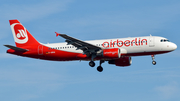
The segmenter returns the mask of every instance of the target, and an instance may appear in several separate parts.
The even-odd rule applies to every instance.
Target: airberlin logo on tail
[[[27,30],[19,23],[15,23],[11,25],[12,32],[14,37],[14,39],[16,43],[23,44],[27,42],[28,40]]]

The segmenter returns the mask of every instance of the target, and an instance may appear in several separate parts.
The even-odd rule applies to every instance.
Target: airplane
[[[155,55],[166,53],[173,51],[177,49],[177,45],[176,44],[171,42],[167,39],[163,37],[155,36],[149,35],[151,36],[137,37],[122,38],[108,39],[98,40],[84,41],[74,38],[65,34],[62,34],[55,32],[57,37],[59,36],[65,39],[65,42],[61,43],[44,44],[37,41],[21,23],[16,19],[14,20],[9,20],[12,32],[16,46],[8,45],[3,45],[7,47],[8,47],[7,53],[20,56],[38,59],[56,61],[69,61],[80,60],[89,61],[89,66],[93,67],[95,66],[95,62],[93,61],[99,60],[100,62],[98,68],[97,66],[97,71],[102,72],[104,68],[100,65],[106,61],[110,64],[112,64],[117,66],[121,66],[123,67],[132,65],[132,61],[131,57],[136,56],[140,56],[151,55],[152,59],[152,64],[156,66]]]

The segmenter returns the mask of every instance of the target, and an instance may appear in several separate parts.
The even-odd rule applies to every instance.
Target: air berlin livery
[[[83,60],[90,61],[89,64],[92,67],[96,66],[95,65],[94,61],[99,59],[100,63],[100,65],[96,69],[100,72],[104,71],[101,65],[103,62],[108,61],[109,64],[113,64],[117,66],[130,66],[132,62],[131,57],[132,56],[136,56],[151,55],[153,61],[153,65],[157,64],[154,60],[154,55],[161,54],[173,51],[177,48],[177,45],[171,42],[167,39],[162,37],[152,36],[139,37],[125,38],[106,39],[102,40],[84,41],[69,36],[65,34],[60,34],[56,32],[56,36],[60,36],[64,38],[65,39],[65,43],[43,44],[38,42],[28,31],[18,20],[9,20],[10,24],[14,38],[16,46],[8,45],[3,45],[7,47],[8,47],[7,53],[18,55],[20,56],[33,58],[46,60],[59,61],[64,61]]]

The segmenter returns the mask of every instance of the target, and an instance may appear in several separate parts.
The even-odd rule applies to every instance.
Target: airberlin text
[[[106,41],[101,45],[105,48],[106,48],[118,46],[119,47],[126,46],[127,47],[132,46],[136,46],[147,45],[147,39],[136,38],[132,40],[126,40],[124,41],[116,39],[118,40],[116,41],[114,41],[110,40],[110,42]]]

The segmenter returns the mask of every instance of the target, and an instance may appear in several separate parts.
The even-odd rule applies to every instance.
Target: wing
[[[67,42],[67,45],[72,45],[78,48],[76,50],[80,49],[81,50],[82,50],[85,55],[86,53],[86,55],[95,53],[100,50],[102,50],[102,48],[92,44],[85,42],[75,38],[69,36],[65,34],[60,34],[56,32],[55,31],[56,35],[56,36],[60,36],[66,39],[65,41]]]

